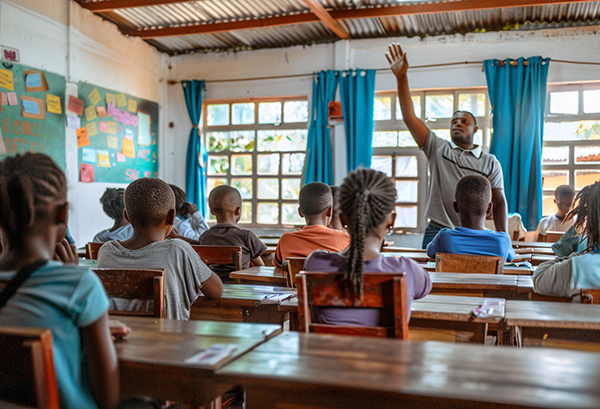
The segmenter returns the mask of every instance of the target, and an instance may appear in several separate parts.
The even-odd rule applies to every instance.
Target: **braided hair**
[[[359,295],[362,299],[363,290],[364,238],[384,222],[386,218],[394,211],[396,196],[396,190],[392,181],[384,173],[369,169],[360,168],[349,173],[342,183],[338,194],[340,210],[348,226],[351,237],[348,266],[346,273],[346,277],[350,282],[355,295]]]
[[[41,153],[26,153],[7,158],[0,164],[0,226],[9,241],[20,241],[24,234],[36,221],[48,216],[50,209],[57,203],[66,203],[67,191],[67,185],[66,178],[63,172],[49,156]]]
[[[587,236],[588,250],[593,250],[599,244],[600,236],[600,181],[585,187],[576,195],[573,209],[567,215],[565,220],[569,220],[576,216],[575,229],[579,232],[584,232]]]
[[[114,220],[119,219],[123,217],[124,204],[123,200],[124,188],[107,188],[100,200],[103,210],[107,216]]]

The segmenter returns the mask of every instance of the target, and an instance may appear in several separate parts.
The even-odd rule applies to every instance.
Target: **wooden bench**
[[[202,245],[192,245],[192,248],[197,252],[201,259],[206,265],[213,264],[224,264],[233,265],[236,271],[242,270],[242,250],[241,246],[224,246]]]
[[[286,285],[291,288],[296,286],[296,275],[304,269],[304,264],[307,257],[287,257],[284,261],[282,265],[283,274],[286,279]]]
[[[90,260],[97,260],[98,256],[98,254],[100,247],[105,243],[88,242],[85,248],[86,258]]]

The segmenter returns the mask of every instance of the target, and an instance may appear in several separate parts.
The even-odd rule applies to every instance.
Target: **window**
[[[382,171],[392,178],[396,186],[397,194],[396,211],[397,215],[395,227],[397,231],[424,232],[426,226],[425,211],[427,191],[427,162],[424,154],[420,151],[403,121],[399,103],[395,92],[377,92],[375,99],[374,111],[375,129],[373,140],[373,152],[372,168]],[[476,115],[479,129],[474,137],[474,144],[481,145],[485,152],[489,150],[490,131],[491,125],[489,105],[486,88],[411,92],[415,112],[439,138],[450,140],[450,121],[453,113],[458,110],[468,111]]]
[[[226,184],[235,187],[241,192],[243,203],[240,223],[265,226],[300,225],[304,222],[297,213],[299,192],[306,151],[308,112],[308,103],[305,97],[224,101],[207,101],[204,105],[204,121],[203,132],[208,152],[207,177],[207,192],[219,185]],[[211,214],[210,220],[216,220]]]
[[[544,129],[542,160],[543,194],[543,215],[548,215],[556,212],[556,207],[553,201],[554,197],[554,191],[559,185],[568,184],[572,186],[578,191],[587,185],[592,184],[600,179],[600,83],[562,86],[549,86]]]

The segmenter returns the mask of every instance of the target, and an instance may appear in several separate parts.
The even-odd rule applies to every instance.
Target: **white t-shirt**
[[[572,219],[563,223],[556,217],[556,214],[552,214],[552,215],[542,218],[539,223],[537,227],[537,231],[542,235],[546,235],[548,231],[554,231],[565,232],[568,228],[572,226],[574,222]]]
[[[508,214],[508,233],[512,241],[515,239],[515,233],[519,232],[518,233],[517,240],[521,240],[525,238],[525,234],[527,231],[524,226],[522,222],[521,215],[517,213]],[[493,219],[486,219],[485,224],[486,228],[492,230],[496,231],[495,224]]]

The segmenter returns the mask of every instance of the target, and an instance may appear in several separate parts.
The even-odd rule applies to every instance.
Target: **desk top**
[[[549,242],[536,242],[516,241],[512,241],[512,244],[513,248],[525,248],[529,247],[538,248],[551,248],[551,246],[555,243]]]
[[[563,328],[590,329],[600,330],[600,305],[552,302],[532,301],[516,301],[506,300],[506,325],[511,326],[540,327]]]
[[[281,269],[270,266],[258,266],[256,267],[252,267],[243,270],[231,272],[229,276],[232,279],[240,280],[244,281],[259,281],[266,282],[281,283],[285,284],[286,280]]]
[[[223,284],[223,293],[221,297],[215,300],[204,300],[204,296],[200,296],[196,302],[200,304],[206,301],[216,305],[221,304],[226,300],[236,300],[237,305],[257,306],[261,304],[275,304],[296,296],[297,292],[295,288],[277,287],[261,285],[231,284]],[[245,304],[243,301],[249,301]]]
[[[511,287],[516,288],[518,279],[521,276],[509,275],[480,274],[431,272],[430,275],[433,282],[434,288],[451,288],[474,289],[503,289]]]

